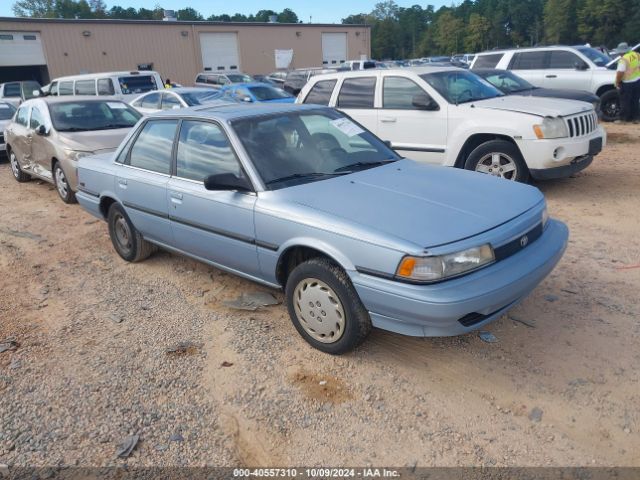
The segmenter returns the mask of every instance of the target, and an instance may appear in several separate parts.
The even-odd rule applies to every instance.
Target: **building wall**
[[[185,85],[192,85],[196,74],[203,69],[199,41],[199,32],[237,32],[241,70],[251,74],[268,73],[275,70],[274,49],[294,49],[293,68],[322,66],[321,33],[326,32],[347,32],[348,59],[358,59],[362,55],[370,56],[370,33],[368,27],[357,26],[300,24],[223,24],[219,23],[95,21],[55,21],[0,18],[0,30],[40,32],[50,78],[81,73],[120,70],[135,70],[138,64],[153,63],[153,68],[164,78],[169,78]],[[82,32],[91,32],[88,37]]]

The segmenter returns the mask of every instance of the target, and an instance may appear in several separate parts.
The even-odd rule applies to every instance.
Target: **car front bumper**
[[[551,219],[540,237],[519,252],[499,262],[465,276],[429,285],[415,285],[355,272],[349,272],[354,286],[370,315],[374,327],[412,336],[449,336],[463,334],[476,329],[498,318],[528,295],[553,269],[564,253],[568,238],[568,228],[561,222]]]

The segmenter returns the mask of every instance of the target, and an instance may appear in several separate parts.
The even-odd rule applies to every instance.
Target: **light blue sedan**
[[[123,259],[133,262],[143,260],[158,247],[188,256],[268,286],[284,289],[291,321],[304,339],[314,347],[331,354],[345,353],[361,343],[373,327],[413,336],[442,336],[463,334],[493,321],[528,295],[553,269],[565,250],[569,231],[563,223],[548,218],[544,198],[537,188],[467,171],[424,165],[398,156],[379,139],[345,115],[330,108],[307,105],[234,105],[173,110],[143,118],[114,154],[80,159],[78,201],[88,212],[107,221],[113,246]]]

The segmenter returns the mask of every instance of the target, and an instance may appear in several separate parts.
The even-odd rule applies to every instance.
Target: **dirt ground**
[[[136,465],[355,466],[379,465],[406,466],[572,466],[601,465],[640,466],[640,126],[607,125],[610,143],[589,169],[571,178],[537,184],[548,200],[550,214],[568,223],[571,234],[567,253],[552,274],[517,308],[487,328],[498,340],[488,344],[475,333],[459,337],[418,339],[375,331],[360,350],[335,358],[310,349],[293,328],[283,305],[248,312],[228,309],[222,302],[264,288],[182,257],[160,252],[141,264],[125,264],[111,247],[106,224],[95,220],[75,205],[63,205],[49,183],[15,183],[5,159],[0,167],[0,342],[12,337],[18,346],[0,354],[0,463],[12,465]],[[129,459],[116,459],[117,443],[133,433],[140,438]],[[181,352],[167,353],[166,349],[179,342],[190,342]]]

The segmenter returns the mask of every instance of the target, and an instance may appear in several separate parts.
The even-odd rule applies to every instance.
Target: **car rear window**
[[[303,103],[308,104],[315,104],[328,106],[330,102],[331,95],[336,84],[337,80],[325,80],[317,82],[311,89],[309,93],[305,99]]]
[[[134,75],[136,76],[120,77],[119,76],[118,81],[123,94],[138,94],[158,89],[156,82],[153,76],[149,75]]]
[[[337,107],[342,108],[374,108],[374,100],[376,77],[360,77],[358,78],[349,78],[344,80],[340,90],[337,102]]]
[[[495,68],[501,59],[504,54],[492,54],[488,55],[484,55],[478,56],[474,64],[473,68]]]

